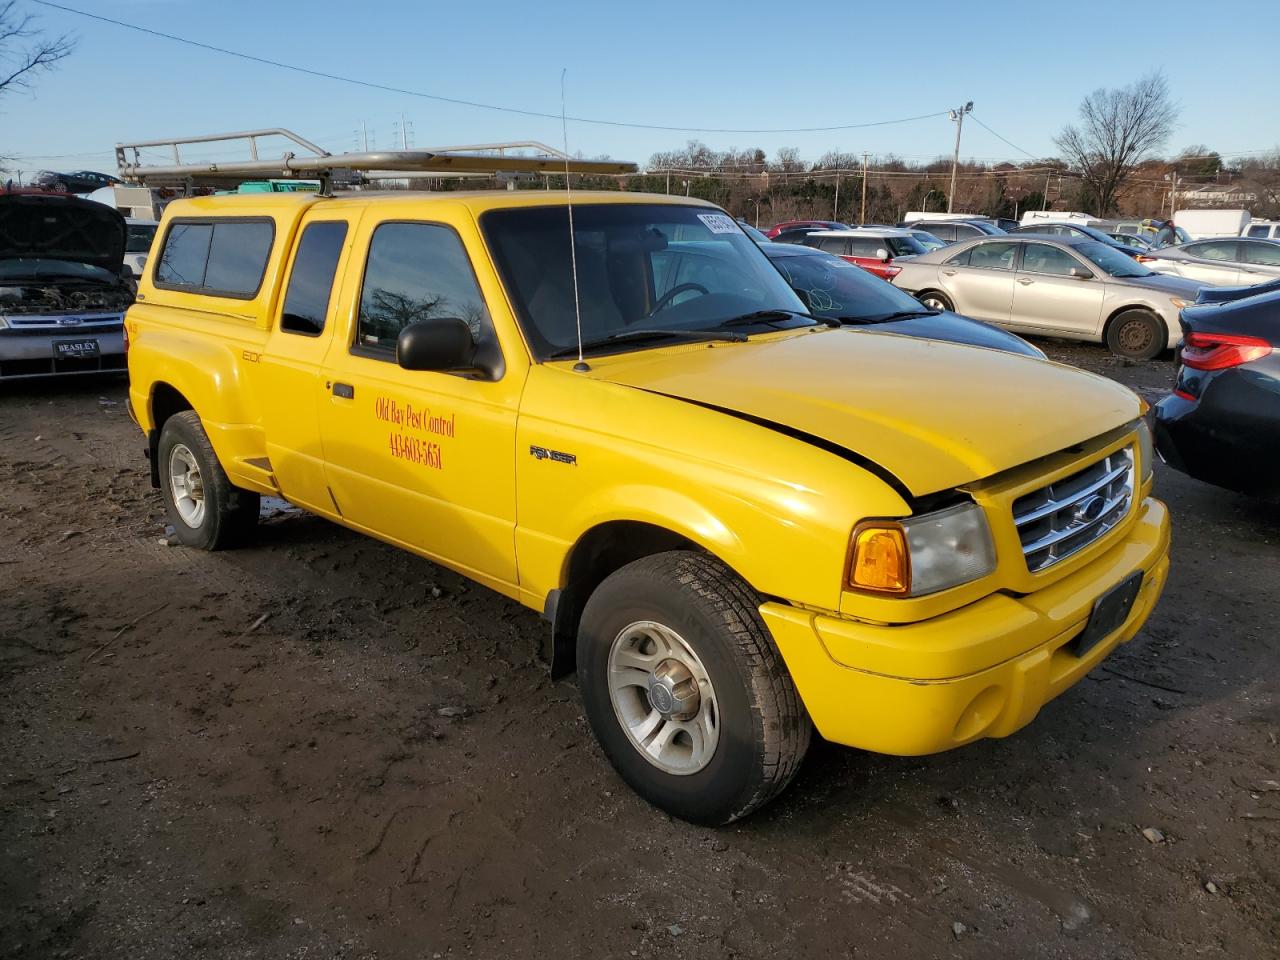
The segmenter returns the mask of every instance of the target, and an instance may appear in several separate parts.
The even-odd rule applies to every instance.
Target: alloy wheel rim
[[[614,639],[608,655],[608,688],[615,715],[634,748],[651,764],[669,774],[688,775],[699,772],[711,762],[719,742],[720,719],[715,691],[704,665],[692,647],[675,631],[655,621],[638,621],[625,626]]]
[[[186,525],[194,529],[200,526],[204,517],[206,508],[202,477],[198,463],[193,453],[186,445],[179,443],[172,448],[169,458],[169,480],[172,499],[179,516]]]

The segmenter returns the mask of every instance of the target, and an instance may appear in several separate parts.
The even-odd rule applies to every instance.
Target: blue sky
[[[569,115],[679,127],[788,128],[863,123],[933,113],[973,99],[977,118],[1035,157],[1053,153],[1052,135],[1075,116],[1080,99],[1095,87],[1123,85],[1162,66],[1181,109],[1180,127],[1168,145],[1171,152],[1199,142],[1226,153],[1271,150],[1280,143],[1273,56],[1261,41],[1280,37],[1280,1],[1249,0],[1211,11],[1201,2],[1048,4],[1017,2],[822,3],[690,2],[528,4],[494,0],[471,4],[375,0],[309,3],[179,0],[66,0],[67,5],[244,52],[415,91],[552,113],[560,111],[560,69],[567,68]],[[522,139],[561,143],[560,122],[375,91],[234,59],[23,2],[48,31],[72,31],[80,41],[74,55],[30,90],[0,98],[0,156],[18,156],[14,169],[113,169],[115,141],[286,126],[334,151],[353,149],[356,128],[366,122],[379,148],[393,147],[393,124],[407,117],[416,147]],[[807,160],[831,149],[924,159],[951,153],[955,128],[944,116],[902,124],[824,133],[688,133],[569,123],[571,151],[639,161],[696,136],[715,148],[796,146]],[[963,157],[1022,160],[1025,156],[975,123],[965,123]]]

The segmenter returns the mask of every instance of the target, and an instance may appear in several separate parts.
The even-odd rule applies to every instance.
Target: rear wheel
[[[257,520],[260,503],[259,494],[234,487],[225,473],[195,412],[188,410],[175,414],[164,423],[157,449],[157,454],[162,493],[175,536],[185,545],[207,550],[215,550],[237,545],[245,540]]]
[[[1106,343],[1113,354],[1127,359],[1138,360],[1148,360],[1157,356],[1167,346],[1167,335],[1163,322],[1148,310],[1134,309],[1125,311],[1114,318],[1107,328]]]
[[[722,825],[749,814],[781,792],[793,777],[808,747],[812,727],[798,694],[758,612],[759,599],[720,561],[694,552],[678,551],[642,558],[613,573],[592,594],[583,613],[577,649],[579,681],[586,715],[606,755],[626,782],[646,800],[680,818],[705,825]]]
[[[954,311],[954,306],[949,298],[944,294],[938,291],[931,290],[920,293],[918,297],[921,303],[930,309],[940,311]]]

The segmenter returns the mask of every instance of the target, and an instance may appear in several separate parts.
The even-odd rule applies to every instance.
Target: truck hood
[[[1130,422],[1140,415],[1139,400],[1131,391],[1104,378],[1056,363],[990,349],[855,330],[826,328],[725,344],[685,346],[591,359],[593,377],[718,409],[846,450],[890,472],[915,496],[966,484],[1061,450]]]
[[[0,259],[47,260],[70,261],[104,269],[117,276],[121,273],[126,240],[125,220],[116,210],[103,204],[61,195],[19,194],[0,194]]]

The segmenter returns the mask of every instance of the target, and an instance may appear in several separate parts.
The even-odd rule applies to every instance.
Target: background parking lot
[[[149,486],[141,439],[124,411],[124,383],[117,380],[0,388],[0,755],[7,757],[0,801],[0,956],[46,957],[850,956],[1275,957],[1280,941],[1280,709],[1276,696],[1280,508],[1229,494],[1157,466],[1156,492],[1173,507],[1173,566],[1165,597],[1140,635],[1013,737],[926,759],[879,757],[819,743],[789,793],[754,818],[719,831],[686,826],[650,808],[615,777],[589,735],[572,683],[550,684],[538,655],[547,628],[531,612],[426,561],[278,505],[250,549],[209,555],[167,545],[161,498]],[[1155,402],[1172,384],[1172,363],[1124,364],[1097,347],[1044,342],[1050,356],[1122,381]]]

